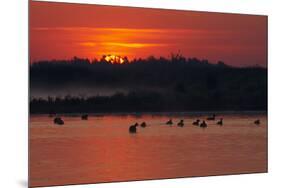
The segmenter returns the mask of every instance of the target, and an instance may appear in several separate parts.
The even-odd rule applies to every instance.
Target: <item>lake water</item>
[[[83,120],[78,116],[61,116],[65,122],[64,126],[53,125],[53,119],[45,115],[30,115],[29,147],[30,186],[39,186],[105,182],[152,179],[231,174],[244,173],[267,172],[267,113],[220,113],[217,118],[224,117],[224,126],[217,126],[215,121],[207,121],[208,126],[205,130],[191,124],[196,119],[205,119],[209,115],[202,113],[173,113],[175,114],[133,115],[90,115],[87,121]],[[129,134],[128,129],[131,124],[143,121],[149,125],[145,128],[137,127],[137,134]],[[175,125],[169,126],[165,124],[171,117],[175,123],[184,118],[185,126],[181,128]],[[253,123],[257,118],[262,123],[258,126]]]

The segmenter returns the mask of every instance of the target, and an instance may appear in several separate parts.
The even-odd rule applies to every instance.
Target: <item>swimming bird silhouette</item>
[[[222,126],[223,124],[223,118],[220,118],[220,121],[217,122],[217,126],[218,125]]]
[[[172,125],[173,123],[172,119],[171,119],[165,123],[168,125]]]
[[[64,122],[60,117],[56,117],[55,119],[54,117],[54,124],[63,125],[64,123]]]
[[[260,124],[260,120],[258,120],[260,119],[256,120],[255,119],[254,124],[259,125]]]
[[[137,129],[138,123],[134,123],[136,124],[130,126],[129,129],[129,133],[137,133]]]
[[[83,114],[81,117],[82,120],[88,120],[88,114]]]
[[[179,120],[181,121],[177,124],[179,127],[183,127],[184,125],[184,120]]]
[[[147,126],[146,122],[142,122],[140,126],[144,128]]]
[[[215,120],[216,115],[214,113],[212,116],[207,118],[207,120]]]
[[[207,128],[207,125],[205,121],[203,121],[200,125],[201,128]]]
[[[198,126],[200,121],[198,118],[197,120],[192,123],[194,125]]]

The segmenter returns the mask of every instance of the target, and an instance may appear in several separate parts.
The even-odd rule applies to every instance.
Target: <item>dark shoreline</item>
[[[97,113],[86,113],[90,116],[104,116],[108,115],[115,116],[126,116],[130,115],[135,116],[141,116],[146,115],[159,116],[172,115],[170,116],[177,115],[204,115],[221,114],[226,115],[231,114],[231,115],[235,114],[244,115],[242,114],[249,115],[256,115],[258,114],[267,115],[268,112],[266,111],[187,111],[183,112],[136,112],[138,113],[130,112],[123,112]],[[79,116],[83,113],[58,113],[58,115],[67,116]],[[30,113],[30,116],[50,115],[48,113]]]
[[[30,98],[29,109],[31,114],[42,113],[114,113],[119,112],[126,113],[135,112],[139,113],[144,112],[168,112],[215,111],[266,111],[268,94],[267,91],[267,68],[257,67],[258,66],[239,68],[230,66],[221,61],[214,64],[206,60],[200,60],[196,58],[186,58],[180,55],[173,55],[170,59],[150,57],[146,59],[133,60],[123,64],[112,64],[107,62],[102,59],[91,62],[87,59],[74,58],[70,60],[55,61],[46,61],[36,62],[30,66]],[[52,96],[44,97],[45,93],[51,93]],[[57,95],[56,91],[66,94]],[[98,91],[98,94],[94,93],[91,89]],[[109,91],[102,90],[102,88],[107,88]],[[119,91],[123,88],[126,91]],[[108,95],[110,90],[112,94]]]

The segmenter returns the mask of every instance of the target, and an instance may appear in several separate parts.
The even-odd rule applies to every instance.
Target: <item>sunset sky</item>
[[[102,55],[110,54],[126,56],[130,59],[137,58],[145,58],[151,55],[157,56],[170,57],[171,53],[180,53],[186,57],[196,57],[200,59],[207,59],[215,64],[219,59],[230,65],[239,66],[259,65],[262,66],[267,66],[267,17],[263,16],[255,16],[232,14],[208,13],[183,11],[120,7],[93,5],[46,2],[30,2],[30,55],[32,61],[55,59],[69,59],[75,56],[92,59],[95,58],[100,59]]]

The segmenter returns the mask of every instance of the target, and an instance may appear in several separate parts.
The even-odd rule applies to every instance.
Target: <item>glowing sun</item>
[[[104,60],[110,63],[115,64],[122,64],[126,62],[127,62],[127,58],[126,57],[122,57],[117,55],[107,55],[103,57]]]

